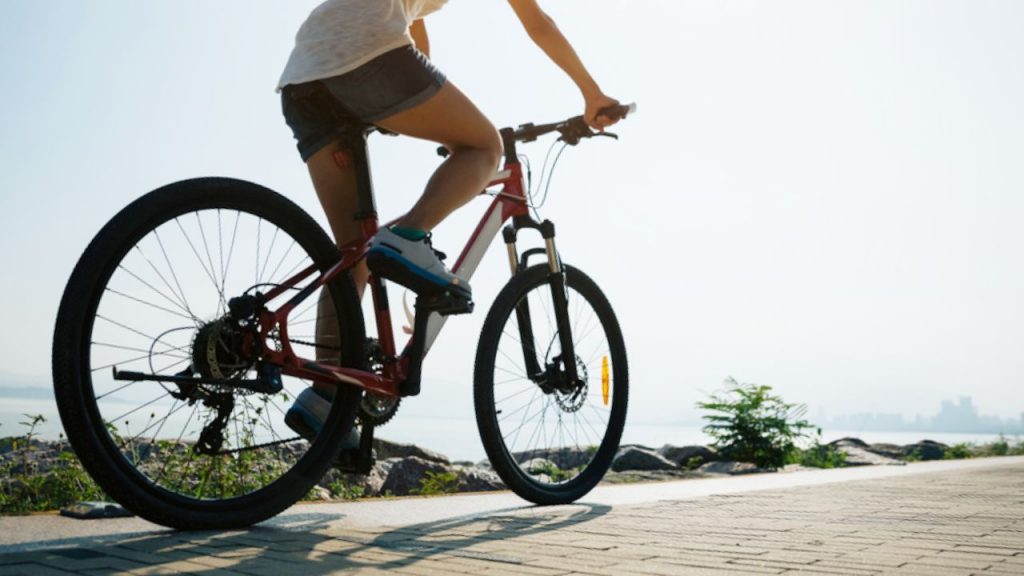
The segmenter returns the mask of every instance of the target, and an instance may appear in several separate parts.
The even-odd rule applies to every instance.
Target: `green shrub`
[[[754,463],[760,467],[775,469],[780,468],[790,461],[797,450],[796,441],[806,435],[806,430],[812,427],[803,417],[807,406],[787,403],[779,396],[770,394],[771,386],[738,383],[735,379],[729,378],[725,383],[725,390],[710,394],[710,401],[698,402],[697,406],[712,413],[703,416],[708,423],[702,430],[714,439],[713,446],[727,459]]]
[[[960,459],[966,459],[974,456],[972,448],[968,443],[958,443],[948,448],[943,455],[943,459],[947,460]]]
[[[345,500],[355,500],[363,497],[365,493],[365,490],[363,486],[349,484],[343,480],[338,480],[329,484],[328,488],[333,497]]]
[[[410,494],[427,495],[435,495],[456,493],[463,483],[455,472],[440,472],[426,471],[424,476],[420,481],[420,487],[417,489],[410,490]]]
[[[833,446],[820,444],[821,431],[819,428],[812,444],[807,449],[798,449],[795,453],[790,463],[794,463],[809,467],[822,468],[826,469],[837,468],[844,466],[846,461],[847,455]]]
[[[44,474],[33,458],[38,446],[33,442],[37,426],[46,421],[42,415],[25,415],[28,420],[19,423],[28,430],[22,437],[5,439],[4,445],[10,449],[0,463],[0,514],[20,514],[57,509],[82,500],[106,500],[105,495],[84,470],[76,457],[67,449],[62,449],[57,459]]]

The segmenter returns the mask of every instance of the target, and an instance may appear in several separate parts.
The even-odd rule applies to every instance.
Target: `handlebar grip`
[[[636,112],[637,108],[636,103],[631,103],[629,104],[612,106],[604,108],[598,111],[598,116],[604,116],[612,120],[619,120],[624,118],[631,114]]]

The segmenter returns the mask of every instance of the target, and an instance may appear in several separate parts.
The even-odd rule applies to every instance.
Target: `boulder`
[[[332,497],[330,490],[318,485],[313,487],[310,493],[312,499],[324,501],[330,501]]]
[[[905,457],[916,458],[923,461],[936,460],[940,460],[944,458],[945,454],[949,447],[944,444],[926,439],[918,443],[903,446],[903,453]]]
[[[613,461],[611,467],[613,471],[620,472],[626,470],[652,471],[657,470],[675,470],[679,468],[675,463],[658,454],[654,450],[633,446],[629,446],[620,449]]]
[[[682,446],[674,446],[666,444],[657,450],[658,454],[682,467],[687,467],[693,458],[701,458],[700,464],[718,460],[718,453],[712,448],[698,445]]]
[[[897,444],[879,443],[868,445],[867,450],[875,454],[889,458],[896,459],[901,459],[904,457],[903,448]]]
[[[329,469],[318,485],[329,489],[334,483],[340,482],[349,487],[358,487],[362,488],[362,496],[376,496],[381,494],[383,485],[387,476],[387,470],[383,463],[378,463],[370,470],[369,474],[365,475],[343,473],[335,468]]]
[[[766,471],[751,463],[730,461],[715,461],[703,465],[698,468],[697,472],[714,475],[736,475],[762,472]]]
[[[386,460],[392,458],[399,458],[416,457],[423,460],[445,464],[450,464],[449,459],[442,454],[411,444],[405,444],[393,442],[384,439],[374,438],[373,447],[376,451],[378,460]]]
[[[517,462],[522,463],[537,458],[542,458],[552,462],[561,469],[566,470],[585,465],[591,460],[594,450],[590,448],[572,447],[560,447],[551,449],[526,451],[513,453],[513,456]]]
[[[459,478],[461,482],[460,492],[471,492],[503,490],[507,488],[497,474],[490,470],[476,467],[469,467],[458,470]]]
[[[827,446],[835,447],[837,448],[843,446],[854,447],[863,449],[867,449],[869,445],[861,439],[853,437],[845,437],[828,443]]]
[[[844,466],[885,465],[905,465],[904,461],[891,458],[875,453],[859,446],[845,444],[841,444],[834,447],[839,452],[845,454],[845,459]]]
[[[543,458],[534,458],[520,463],[520,467],[528,473],[533,474],[545,473],[549,472],[553,469],[561,469],[553,462]]]
[[[420,488],[422,480],[427,472],[442,473],[451,471],[449,466],[437,462],[426,460],[416,456],[411,456],[390,463],[386,478],[380,489],[381,494],[391,493],[393,495],[409,495],[412,490]]]

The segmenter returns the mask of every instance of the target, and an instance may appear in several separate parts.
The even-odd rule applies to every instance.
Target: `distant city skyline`
[[[864,412],[825,418],[815,424],[834,429],[876,431],[902,431],[959,433],[1024,434],[1024,411],[1015,419],[979,414],[971,396],[960,396],[956,402],[949,400],[942,400],[939,412],[930,417],[917,413],[912,419],[898,413]]]

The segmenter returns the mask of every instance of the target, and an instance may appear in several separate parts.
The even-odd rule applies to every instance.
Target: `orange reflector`
[[[602,375],[601,379],[602,385],[602,396],[604,405],[607,406],[609,402],[609,366],[608,357],[604,355],[602,363]]]

